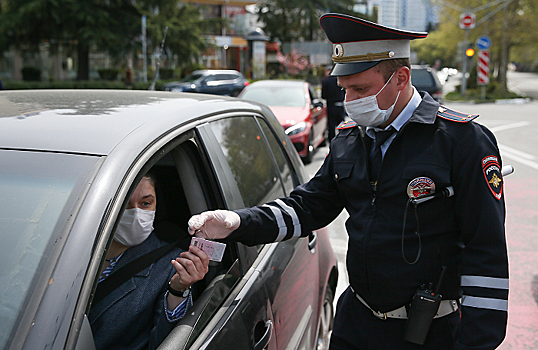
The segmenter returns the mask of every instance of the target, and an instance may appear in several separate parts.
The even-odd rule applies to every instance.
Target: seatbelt
[[[94,306],[105,297],[132,277],[159,259],[176,246],[179,241],[175,241],[166,245],[162,246],[147,253],[128,263],[110,275],[105,280],[98,284],[92,303]]]

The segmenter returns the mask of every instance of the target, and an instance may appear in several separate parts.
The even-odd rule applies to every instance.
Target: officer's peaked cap
[[[333,44],[332,58],[334,65],[330,75],[337,76],[345,76],[362,72],[374,66],[383,60],[410,57],[410,40],[427,37],[427,32],[414,32],[391,28],[345,14],[327,13],[320,18],[320,24],[329,39]]]

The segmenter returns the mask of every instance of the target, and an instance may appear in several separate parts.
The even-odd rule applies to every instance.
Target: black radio
[[[429,330],[432,321],[438,311],[442,297],[439,293],[440,286],[446,269],[444,266],[435,290],[432,290],[433,285],[431,282],[428,286],[423,285],[418,289],[413,298],[408,314],[404,336],[404,340],[416,344],[423,345]]]

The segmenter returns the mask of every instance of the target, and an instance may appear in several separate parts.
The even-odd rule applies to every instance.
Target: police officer
[[[329,74],[331,69],[328,66],[327,71],[327,76],[322,80],[321,93],[321,97],[327,101],[328,127],[328,137],[330,142],[334,138],[335,134],[336,128],[345,118],[345,111],[343,106],[343,102],[345,98],[345,93],[343,89],[337,85],[337,77]]]
[[[345,108],[352,121],[342,125],[320,170],[309,182],[298,187],[288,197],[257,207],[233,211],[210,211],[192,217],[188,224],[191,234],[208,238],[229,238],[249,245],[272,242],[307,234],[328,224],[345,208],[350,216],[346,223],[348,235],[347,268],[350,285],[339,298],[331,340],[330,349],[459,349],[495,349],[504,339],[507,321],[508,267],[504,228],[505,210],[500,156],[494,135],[486,128],[472,121],[477,116],[460,113],[441,106],[426,92],[418,92],[410,82],[410,40],[426,37],[427,33],[401,31],[342,14],[324,14],[320,24],[333,44],[333,75],[338,77],[339,85],[346,90]],[[432,302],[438,300],[431,316],[429,304],[416,311],[415,300],[429,302],[430,293]],[[427,328],[414,329],[417,317]],[[418,339],[422,331],[426,339]]]

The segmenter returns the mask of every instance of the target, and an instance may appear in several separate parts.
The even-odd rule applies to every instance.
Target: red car
[[[301,81],[279,80],[263,80],[252,83],[245,88],[238,97],[244,99],[251,100],[268,105],[277,118],[297,150],[304,163],[311,162],[314,151],[319,146],[324,144],[327,137],[327,109],[323,102],[318,98],[314,89],[308,82]]]

